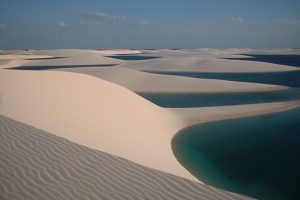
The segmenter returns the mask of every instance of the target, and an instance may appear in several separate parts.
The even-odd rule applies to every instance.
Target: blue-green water
[[[68,57],[51,57],[47,58],[29,58],[25,60],[54,60],[59,59],[66,58]]]
[[[254,61],[265,62],[269,63],[286,65],[298,67],[300,67],[300,55],[267,55],[249,54],[245,54],[248,56],[252,56],[249,58],[228,58],[226,59],[235,60],[243,60]]]
[[[144,55],[138,54],[123,54],[119,55],[107,56],[107,57],[123,60],[145,60],[154,59],[161,58],[157,56]]]
[[[265,92],[243,93],[226,93],[196,94],[192,93],[182,94],[153,94],[149,93],[141,94],[140,95],[152,102],[162,107],[176,108],[185,107],[201,107],[214,106],[237,105],[244,104],[261,103],[274,102],[296,100],[300,100],[300,88],[293,88],[281,91],[273,92]]]
[[[261,199],[272,200],[277,200],[299,199],[300,193],[299,187],[300,185],[300,109],[294,109],[294,110],[263,116],[223,121],[194,126],[183,130],[173,138],[172,147],[177,158],[189,171],[204,182],[214,186],[234,192]]]
[[[172,139],[172,147],[175,155],[180,162],[193,174],[201,180],[208,184],[227,190],[260,199],[271,200],[290,200],[299,199],[300,193],[300,108],[288,111],[263,116],[244,118],[215,122],[191,127],[183,130]],[[167,74],[178,75],[199,78],[207,78],[282,85],[294,87],[288,90],[276,92],[246,93],[218,94],[149,94],[144,96],[159,105],[166,107],[184,107],[207,106],[229,105],[281,101],[293,100],[300,99],[300,71],[293,72],[263,73],[252,73],[248,74],[238,73],[164,73]],[[299,56],[286,56],[280,57],[264,56],[254,58],[258,61],[295,66],[299,66]]]
[[[269,84],[289,86],[290,87],[300,87],[300,70],[298,71],[290,72],[254,73],[211,73],[189,72],[158,72],[148,71],[154,73],[170,75],[183,76],[188,77],[210,79],[215,79],[235,81],[248,82]],[[289,65],[289,66],[300,67],[300,55],[248,55],[254,57],[248,58],[227,58],[233,60],[247,60],[265,62],[276,64]]]
[[[288,90],[275,92],[265,92],[243,93],[229,93],[193,94],[189,93],[185,94],[140,94],[145,98],[162,107],[193,107],[212,106],[235,105],[241,104],[262,103],[295,100],[300,99],[300,69],[299,71],[285,72],[259,73],[212,73],[178,72],[151,72],[153,73],[173,75],[191,77],[195,78],[214,79],[247,82],[259,83],[277,85],[287,86],[292,88]],[[295,66],[300,66],[300,55],[255,55],[257,56],[249,59],[255,60]]]
[[[188,77],[196,78],[209,79],[217,79],[224,80],[237,81],[246,82],[259,83],[268,84],[281,85],[291,87],[300,87],[300,70],[298,71],[288,72],[256,73],[211,73],[189,72],[149,72],[153,73],[171,75],[181,76]]]

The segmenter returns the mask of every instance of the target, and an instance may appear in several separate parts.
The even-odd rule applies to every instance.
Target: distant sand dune
[[[152,93],[197,93],[240,92],[244,92],[275,91],[287,89],[288,87],[265,84],[249,83],[232,81],[228,81],[212,79],[204,79],[185,77],[169,75],[165,75],[148,73],[136,70],[115,66],[117,67],[91,67],[69,68],[62,68],[57,70],[75,72],[92,75],[101,79],[109,81],[123,86],[135,92]]]
[[[299,70],[299,68],[283,65],[274,64],[254,61],[229,60],[220,58],[207,58],[200,55],[198,56],[183,56],[173,57],[171,56],[159,59],[149,60],[137,61],[133,63],[128,62],[120,65],[122,67],[144,71],[152,71],[157,72],[161,71],[166,72],[218,72],[218,73],[222,72],[226,73],[231,72],[238,72],[242,73],[257,72],[269,72],[292,71]]]
[[[168,199],[172,200],[205,199],[248,199],[239,195],[223,191],[204,185],[197,183],[166,173],[141,166],[130,161],[95,150],[73,143],[61,138],[0,115],[0,148],[1,152],[0,157],[0,200],[13,200],[22,199],[39,200],[76,199],[81,200],[90,199],[110,199],[115,200],[122,199]]]

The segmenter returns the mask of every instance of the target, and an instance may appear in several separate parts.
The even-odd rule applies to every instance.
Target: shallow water
[[[250,54],[246,54],[246,56],[251,56],[251,58],[228,58],[226,59],[235,60],[243,60],[254,61],[265,62],[269,63],[287,65],[296,67],[300,67],[300,55],[266,55]]]
[[[161,57],[155,56],[143,55],[133,54],[125,55],[127,54],[123,54],[121,55],[117,55],[109,56],[105,56],[107,57],[123,60],[143,60],[156,59]]]
[[[213,73],[191,72],[150,72],[152,73],[161,74],[172,75],[188,77],[196,78],[209,79],[216,79],[234,81],[246,82],[259,83],[267,84],[280,85],[291,87],[300,87],[300,69],[299,71],[287,72],[280,72],[258,73]]]
[[[48,57],[46,58],[29,58],[25,60],[52,60],[66,58],[68,57]]]
[[[189,171],[204,182],[217,187],[242,194],[261,199],[273,200],[280,199],[297,199],[300,195],[299,185],[300,175],[300,109],[294,109],[294,110],[263,116],[223,121],[194,126],[181,131],[178,135],[173,138],[172,147],[177,158]]]
[[[236,105],[258,103],[276,102],[283,101],[296,100],[300,100],[300,88],[292,88],[287,90],[272,92],[266,92],[244,93],[227,93],[195,94],[191,93],[183,94],[139,94],[142,96],[152,102],[162,107],[180,108],[181,107],[200,107],[215,106]]]

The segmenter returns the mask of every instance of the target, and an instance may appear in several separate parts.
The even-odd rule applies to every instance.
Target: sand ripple
[[[90,199],[172,199],[247,199],[242,196],[226,192],[207,186],[203,185],[156,170],[141,166],[130,161],[79,145],[32,127],[15,121],[0,115],[0,199],[4,200],[9,199],[28,199],[32,200],[53,199],[79,199],[81,200]]]

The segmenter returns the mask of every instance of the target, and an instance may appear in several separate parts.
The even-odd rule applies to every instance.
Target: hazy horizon
[[[24,1],[18,0],[2,0],[0,8],[0,49],[48,49],[71,48],[96,49],[109,49],[124,48],[133,49],[166,48],[300,48],[300,1],[294,0],[275,0],[271,2],[255,0],[251,1],[230,0],[226,1],[208,0],[189,0],[185,1],[177,0],[167,0],[163,1],[153,0],[128,1],[114,0],[60,0],[45,1],[31,0]]]

